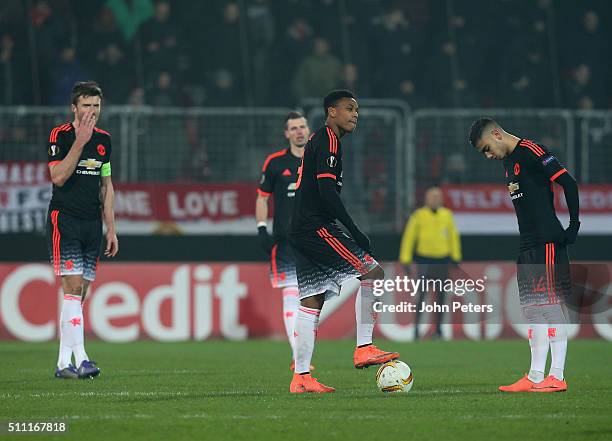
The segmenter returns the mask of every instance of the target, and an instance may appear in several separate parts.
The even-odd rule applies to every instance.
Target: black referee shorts
[[[335,224],[329,224],[311,232],[291,236],[291,243],[295,253],[297,276],[300,298],[305,298],[326,292],[326,299],[340,293],[341,285],[348,280],[368,273],[379,264],[376,260],[360,247]]]
[[[519,289],[519,297],[521,306],[565,303],[570,299],[571,289],[571,277],[569,259],[566,246],[552,242],[550,243],[540,244],[532,248],[520,252],[517,262],[517,277]]]
[[[49,256],[54,268],[54,273],[59,276],[68,275],[82,275],[84,279],[91,281],[95,280],[97,265],[101,251],[102,239],[102,219],[88,220],[79,219],[63,213],[59,210],[52,210],[48,213],[46,234]]]

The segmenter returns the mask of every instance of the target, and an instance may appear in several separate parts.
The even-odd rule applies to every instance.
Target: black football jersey
[[[342,187],[342,150],[340,141],[333,131],[329,127],[324,126],[313,133],[305,147],[303,159],[298,178],[295,205],[291,228],[291,232],[298,234],[313,231],[334,221],[335,217],[329,212],[319,192],[318,183],[319,179],[333,179],[336,183],[336,191],[340,194]]]
[[[290,147],[271,154],[266,159],[263,165],[258,191],[260,195],[268,196],[272,195],[274,202],[274,213],[273,234],[277,242],[283,241],[287,240],[288,231],[294,206],[295,193],[298,169],[301,163],[301,158],[294,156],[291,152]]]
[[[110,159],[112,150],[110,134],[102,129],[94,128],[91,139],[84,147],[74,172],[62,187],[54,185],[49,210],[56,210],[81,219],[97,219],[101,217],[100,184],[103,167],[110,167]],[[51,167],[65,158],[72,146],[76,138],[75,128],[70,122],[55,128],[51,131],[47,147],[48,162]]]
[[[555,156],[545,147],[532,141],[522,139],[518,143],[513,152],[503,160],[507,183],[511,199],[515,209],[519,225],[521,250],[532,248],[536,245],[553,242],[559,237],[563,230],[562,226],[556,215],[554,204],[554,180],[567,171]]]

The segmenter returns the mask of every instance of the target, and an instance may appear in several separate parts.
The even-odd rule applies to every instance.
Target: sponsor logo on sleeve
[[[546,157],[542,160],[542,164],[545,166],[549,164],[551,162],[556,159],[553,155],[551,155]]]
[[[337,160],[335,156],[329,156],[327,160],[327,163],[330,168],[334,168],[336,166],[337,162]]]

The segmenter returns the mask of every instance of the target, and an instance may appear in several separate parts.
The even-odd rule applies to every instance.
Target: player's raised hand
[[[90,108],[85,114],[82,118],[76,131],[76,140],[79,144],[84,146],[91,138],[96,121],[96,117],[94,109]]]
[[[118,253],[119,247],[118,243],[118,239],[115,233],[111,231],[106,232],[106,239],[107,243],[106,246],[105,253],[104,253],[106,257],[113,257]]]

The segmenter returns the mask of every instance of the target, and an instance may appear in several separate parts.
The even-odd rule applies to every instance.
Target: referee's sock
[[[371,279],[361,280],[361,286],[359,291],[357,294],[355,304],[356,328],[356,346],[361,346],[371,344],[376,315],[373,310],[373,306],[375,302],[375,298],[373,294],[373,287],[374,281]]]

